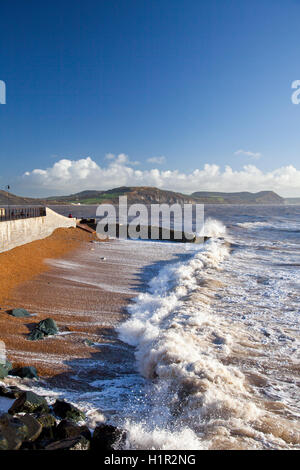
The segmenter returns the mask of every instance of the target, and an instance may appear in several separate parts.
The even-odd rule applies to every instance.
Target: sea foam
[[[230,259],[230,247],[226,239],[226,229],[221,222],[209,219],[202,234],[212,238],[197,250],[187,261],[165,266],[150,282],[148,291],[140,294],[129,308],[130,318],[118,327],[120,339],[135,347],[135,355],[138,371],[148,382],[144,395],[144,401],[141,413],[137,411],[132,419],[126,416],[123,423],[128,433],[126,448],[161,449],[214,449],[280,447],[285,448],[290,441],[298,442],[298,435],[296,427],[286,437],[284,431],[288,423],[267,411],[253,391],[242,368],[235,365],[243,356],[243,350],[239,352],[242,356],[236,356],[235,345],[237,337],[246,342],[249,335],[244,326],[239,326],[239,332],[224,315],[219,315],[213,309],[217,304],[216,297],[222,286],[220,272],[224,263]]]

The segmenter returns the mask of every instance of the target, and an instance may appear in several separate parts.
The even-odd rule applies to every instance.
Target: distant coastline
[[[129,204],[141,203],[146,204],[173,204],[177,203],[182,204],[231,204],[254,205],[269,205],[300,204],[300,198],[284,198],[272,191],[261,191],[256,193],[246,192],[234,192],[230,193],[222,192],[213,192],[203,191],[195,192],[190,195],[151,187],[120,187],[105,191],[99,190],[88,190],[65,196],[55,196],[44,198],[31,198],[18,196],[6,191],[0,190],[0,205],[32,205],[36,204],[49,205],[98,205],[103,203],[118,204],[120,196],[127,196]]]

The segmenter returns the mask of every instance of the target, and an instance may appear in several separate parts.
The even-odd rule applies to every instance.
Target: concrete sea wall
[[[38,217],[8,221],[4,221],[0,222],[0,252],[7,251],[21,245],[45,238],[53,233],[54,230],[58,228],[63,228],[76,227],[76,220],[74,219],[68,218],[61,215],[46,207],[46,216],[42,217]]]

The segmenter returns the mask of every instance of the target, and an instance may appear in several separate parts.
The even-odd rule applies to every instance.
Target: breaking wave
[[[121,340],[135,347],[135,354],[138,370],[148,380],[142,412],[135,411],[134,417],[124,419],[128,435],[126,447],[137,449],[224,449],[263,448],[266,440],[265,432],[273,436],[267,441],[269,447],[284,447],[290,442],[299,443],[300,435],[296,428],[277,417],[273,419],[254,396],[245,375],[234,363],[230,353],[236,339],[224,317],[216,315],[211,304],[222,284],[215,274],[222,269],[222,264],[230,255],[230,247],[224,238],[227,230],[219,221],[207,220],[204,233],[214,236],[187,261],[162,268],[158,275],[150,281],[148,292],[140,294],[129,308],[130,318],[117,329]]]

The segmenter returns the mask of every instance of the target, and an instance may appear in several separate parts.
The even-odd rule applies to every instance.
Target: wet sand
[[[88,242],[94,239],[94,236],[82,230],[73,228],[68,229],[62,228],[54,231],[52,235],[44,239],[20,246],[6,252],[0,253],[0,305],[3,310],[9,302],[9,297],[11,290],[15,288],[19,285],[31,279],[42,272],[48,269],[47,265],[44,263],[45,258],[58,258],[75,249],[84,242]]]
[[[7,266],[16,261],[14,272],[20,270],[14,289],[11,282],[6,290],[2,288],[2,295],[5,300],[1,305],[0,318],[1,339],[6,344],[7,356],[14,366],[35,365],[41,377],[52,378],[52,383],[61,386],[70,385],[71,375],[74,379],[74,372],[81,371],[79,382],[74,381],[74,387],[110,373],[109,370],[94,365],[98,362],[120,363],[120,350],[122,354],[122,361],[134,362],[128,346],[127,350],[118,339],[114,327],[127,316],[126,305],[143,287],[142,270],[150,262],[158,262],[163,254],[156,250],[150,250],[150,258],[143,253],[132,252],[128,244],[120,248],[120,242],[116,240],[105,242],[93,241],[91,235],[78,229],[74,232],[67,229],[57,233],[47,239],[21,247],[5,254],[0,261],[2,267],[3,257]],[[28,335],[36,323],[48,317],[54,318],[59,328],[60,334],[40,341],[28,341]],[[25,318],[13,318],[6,310],[17,307],[26,309],[34,316]],[[87,345],[87,340],[97,343],[97,347]],[[89,363],[93,363],[94,367],[89,367]],[[27,278],[26,282],[19,281]]]
[[[2,294],[5,299],[0,315],[0,323],[1,339],[5,343],[8,357],[15,366],[34,365],[41,376],[54,376],[71,370],[70,362],[75,359],[89,358],[95,350],[85,344],[85,339],[98,342],[101,331],[113,325],[121,319],[123,309],[130,296],[120,293],[110,293],[93,284],[94,277],[113,283],[117,275],[119,284],[121,272],[115,264],[114,270],[110,265],[99,262],[99,258],[93,259],[94,246],[89,235],[78,231],[74,237],[69,239],[67,248],[63,242],[58,248],[57,238],[65,234],[57,234],[52,238],[42,242],[42,246],[27,245],[23,250],[19,249],[17,253],[7,253],[5,258],[20,259],[21,250],[33,258],[36,251],[41,252],[41,256],[34,265],[26,266],[23,271],[21,262],[17,263],[17,269],[22,268],[17,280],[29,277],[33,277],[25,282],[15,282],[16,287],[12,288],[13,282],[9,282],[9,292],[2,288]],[[31,341],[27,339],[29,333],[36,323],[50,316],[56,321],[60,331],[59,335],[47,338],[41,341]],[[17,307],[25,308],[34,316],[23,318],[14,318],[6,311]],[[69,279],[70,265],[74,274],[80,277],[80,281]],[[60,258],[57,265],[48,256],[54,257],[68,251],[64,256]],[[32,268],[32,273],[40,272],[33,276],[28,273]],[[85,262],[89,254],[91,259]]]

